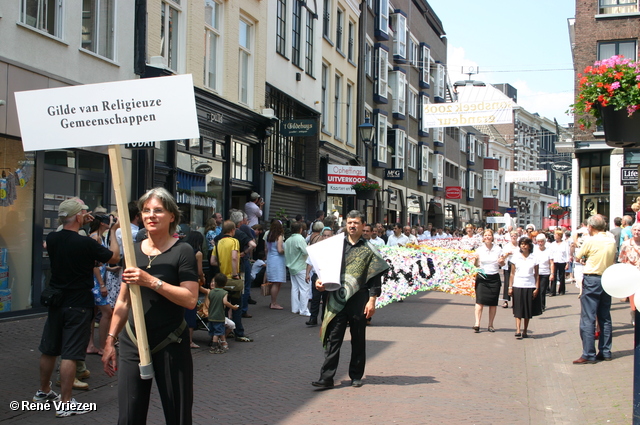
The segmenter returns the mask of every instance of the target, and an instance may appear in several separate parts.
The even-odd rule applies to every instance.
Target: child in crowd
[[[209,333],[212,337],[212,346],[209,353],[218,354],[225,353],[228,349],[228,344],[226,340],[226,335],[228,331],[225,328],[225,307],[235,310],[240,306],[230,304],[227,299],[228,292],[224,288],[227,283],[227,278],[222,272],[215,275],[213,280],[214,286],[207,294],[209,301],[209,313],[208,317],[209,325]]]
[[[251,270],[251,275],[254,282],[256,281],[257,276],[262,276],[266,268],[266,264],[265,260],[266,256],[264,250],[256,255],[257,259],[253,262]],[[263,278],[259,281],[262,282]]]

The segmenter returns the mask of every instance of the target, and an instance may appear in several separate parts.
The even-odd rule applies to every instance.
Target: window
[[[435,86],[434,91],[434,96],[444,99],[445,95],[445,74],[446,70],[444,65],[440,63],[437,63],[436,66],[434,78],[434,82]]]
[[[430,48],[425,45],[422,45],[422,49],[421,68],[422,72],[421,73],[421,82],[425,85],[429,85],[430,67],[431,58],[430,55]]]
[[[204,85],[216,91],[220,86],[219,76],[219,71],[221,64],[222,53],[220,48],[221,44],[221,28],[220,24],[221,20],[221,5],[215,1],[211,0],[205,0],[205,54]]]
[[[461,151],[466,153],[467,151],[466,147],[467,143],[467,135],[464,131],[460,130],[459,133],[459,141],[460,149]]]
[[[631,13],[638,12],[638,4],[637,0],[599,0],[599,14],[612,14]]]
[[[328,93],[328,82],[328,75],[329,71],[327,65],[323,64],[322,67],[322,130],[328,131],[329,104]]]
[[[379,163],[386,163],[387,153],[387,117],[382,114],[377,114],[377,123],[376,146],[376,158]]]
[[[334,95],[334,138],[341,138],[341,79],[340,75],[336,74],[335,78]]]
[[[336,20],[336,37],[335,44],[337,50],[342,51],[343,49],[343,33],[344,17],[344,13],[341,9],[337,9]]]
[[[467,194],[468,198],[473,199],[475,196],[475,173],[471,171],[467,173],[468,177],[468,189]]]
[[[377,49],[378,51],[378,68],[377,89],[377,93],[380,97],[387,98],[388,82],[388,52],[381,47]]]
[[[179,60],[179,35],[180,27],[179,23],[180,17],[179,3],[175,1],[163,1],[161,5],[161,55],[165,60],[167,67],[173,71],[178,72]]]
[[[292,32],[292,57],[291,59],[293,64],[300,67],[301,65],[301,42],[302,20],[302,6],[300,0],[295,0],[293,7]]]
[[[467,185],[466,181],[467,177],[467,173],[466,170],[461,169],[460,172],[460,179],[459,181],[462,189],[466,189]]]
[[[404,130],[399,129],[395,129],[395,147],[393,159],[394,161],[394,168],[405,170],[405,156],[406,138],[406,134]]]
[[[379,0],[378,5],[379,8],[378,13],[378,30],[383,34],[388,34],[389,20],[389,7],[388,0]]]
[[[406,59],[406,39],[407,35],[406,24],[406,17],[399,13],[395,13],[391,15],[392,21],[392,27],[394,30],[393,55],[398,57],[402,60]]]
[[[394,71],[393,74],[393,99],[392,112],[397,114],[406,115],[406,87],[407,85],[406,76],[403,72],[399,71]]]
[[[348,47],[347,56],[348,60],[352,61],[353,63],[354,57],[354,51],[355,31],[355,27],[354,23],[350,21],[348,27]]]
[[[498,180],[498,170],[484,170],[484,186],[483,190],[486,195],[493,197],[490,190],[494,187],[500,188],[500,184]]]
[[[115,0],[83,0],[82,23],[82,47],[103,57],[113,60],[115,59]]]
[[[276,30],[276,51],[280,54],[286,56],[286,0],[277,0]]]
[[[443,187],[444,183],[444,156],[440,154],[435,154],[433,157],[433,163],[432,167],[433,173],[433,185],[436,187]]]
[[[421,100],[420,117],[424,112],[424,107],[430,103],[430,100],[428,96],[424,95],[420,96]],[[425,120],[422,120],[421,127],[423,132],[427,133],[429,132],[429,128],[424,126]]]
[[[345,121],[346,127],[345,131],[346,131],[345,139],[348,145],[353,146],[352,125],[352,103],[353,89],[353,85],[347,83],[347,87],[345,103]]]
[[[635,40],[624,40],[626,41],[598,42],[598,60],[602,60],[607,59],[615,55],[622,55],[626,58],[628,58],[635,61],[637,57],[637,49]]]
[[[433,141],[436,142],[440,143],[444,143],[444,136],[445,132],[443,128],[434,127],[433,129],[432,127],[433,137]]]
[[[249,105],[252,101],[253,89],[253,58],[252,54],[253,48],[253,26],[248,22],[243,19],[240,19],[239,30],[239,102]]]
[[[63,18],[62,14],[63,0],[21,0],[20,22],[24,24],[47,33],[58,38],[62,38],[63,31],[62,24]]]
[[[368,38],[365,44],[365,55],[364,59],[365,73],[368,76],[373,76],[372,69],[372,60],[373,46]]]
[[[429,180],[429,150],[427,145],[421,145],[421,161],[420,180],[426,184]]]
[[[419,115],[418,113],[419,109],[419,96],[417,91],[410,86],[409,85],[408,98],[407,102],[408,106],[408,112],[409,116],[417,119]]]
[[[412,139],[408,139],[407,159],[407,163],[409,168],[417,169],[418,165],[418,145],[416,141]]]
[[[330,38],[330,16],[331,4],[331,0],[324,0],[323,5],[323,36],[328,39]]]
[[[233,142],[232,174],[232,178],[240,180],[249,181],[253,181],[253,172],[252,168],[253,162],[252,148],[244,143],[237,142]]]
[[[307,12],[306,37],[306,57],[305,72],[309,75],[313,77],[314,75],[314,57],[313,53],[314,33],[314,21],[313,14]]]
[[[419,64],[420,47],[418,42],[416,38],[410,33],[409,40],[409,61],[412,66],[418,68]]]
[[[476,139],[475,136],[470,136],[469,141],[469,160],[474,160],[475,152]]]

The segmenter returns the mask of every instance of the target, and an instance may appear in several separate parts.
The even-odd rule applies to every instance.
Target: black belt
[[[599,274],[587,274],[585,273],[582,275],[587,276],[599,276],[599,277],[603,275]]]

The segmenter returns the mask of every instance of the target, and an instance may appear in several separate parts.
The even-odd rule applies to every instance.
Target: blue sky
[[[460,73],[462,66],[479,66],[480,73],[471,78],[493,84],[508,83],[518,89],[518,104],[531,113],[537,113],[552,120],[556,118],[562,126],[574,119],[564,113],[573,101],[573,91],[574,77],[567,19],[575,16],[575,0],[539,0],[535,1],[515,0],[427,0],[441,20],[448,39],[448,71],[452,82],[468,78]]]

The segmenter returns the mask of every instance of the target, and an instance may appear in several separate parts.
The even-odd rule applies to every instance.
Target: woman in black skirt
[[[496,244],[494,244],[494,235],[492,229],[486,229],[483,234],[483,244],[476,249],[475,266],[481,268],[476,277],[476,282],[475,287],[476,293],[475,316],[475,324],[473,328],[477,334],[480,330],[480,323],[484,306],[489,306],[489,317],[488,332],[496,332],[493,324],[496,313],[501,285],[501,281],[499,271],[504,262],[501,256],[502,249]]]
[[[516,330],[515,337],[519,339],[528,337],[527,331],[530,319],[534,316],[542,314],[539,292],[539,267],[533,252],[533,243],[531,239],[527,237],[523,237],[519,242],[520,252],[513,255],[511,259],[511,269],[509,289],[509,295],[513,297],[513,312],[516,323]],[[521,326],[524,318],[524,326],[521,333]]]

